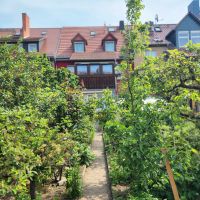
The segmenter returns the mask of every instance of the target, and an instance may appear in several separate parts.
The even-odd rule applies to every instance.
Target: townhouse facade
[[[7,41],[8,44],[16,44],[21,37],[22,39],[22,47],[28,52],[39,52],[48,56],[49,60],[53,63],[56,68],[65,67],[79,76],[80,82],[83,87],[86,94],[101,93],[103,89],[109,88],[113,90],[113,94],[117,92],[119,82],[118,78],[119,74],[116,72],[115,68],[123,59],[120,51],[124,44],[123,32],[125,26],[123,21],[120,21],[118,26],[106,26],[74,27],[48,28],[31,28],[29,18],[26,13],[22,13],[22,28],[8,28],[0,29],[0,43],[5,42],[5,37],[9,37]],[[194,43],[200,43],[200,18],[199,0],[193,0],[189,6],[187,15],[177,24],[157,24],[151,23],[150,32],[150,46],[151,50],[146,51],[146,56],[157,56],[169,49],[178,48],[182,47],[191,40]],[[142,55],[136,59],[135,65],[140,64],[143,59]]]

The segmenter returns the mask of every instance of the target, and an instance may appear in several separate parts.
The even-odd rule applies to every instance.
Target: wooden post
[[[170,164],[169,160],[166,160],[166,167],[169,178],[173,193],[174,197],[175,200],[180,200],[180,199],[177,188],[176,183],[175,183],[173,174]]]
[[[166,168],[169,178],[170,182],[174,197],[175,200],[180,200],[180,199],[177,188],[174,178],[174,177],[170,164],[169,160],[167,158],[166,163]],[[161,149],[161,152],[166,155],[167,151],[167,149]]]

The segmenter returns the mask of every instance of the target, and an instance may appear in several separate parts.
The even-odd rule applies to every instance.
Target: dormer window
[[[85,51],[85,46],[84,42],[74,42],[74,52],[80,53]]]
[[[104,38],[102,41],[103,46],[105,51],[108,52],[115,52],[116,50],[117,38],[115,37],[114,36],[112,33],[108,33]]]
[[[114,52],[115,50],[115,41],[105,41],[105,51],[108,52]]]
[[[87,45],[87,41],[85,39],[82,35],[78,33],[72,40],[72,41],[74,52],[78,53],[82,53],[85,52],[85,48],[86,50],[85,46]]]

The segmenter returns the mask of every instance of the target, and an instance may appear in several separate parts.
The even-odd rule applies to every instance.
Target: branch
[[[180,87],[188,89],[199,90],[200,92],[200,85],[186,85],[183,81],[180,85]]]

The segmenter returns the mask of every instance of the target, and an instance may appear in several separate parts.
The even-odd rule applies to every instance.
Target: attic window
[[[115,41],[105,41],[105,51],[108,52],[114,52],[116,47],[115,46]]]
[[[90,36],[95,36],[96,34],[96,32],[95,31],[91,31],[90,34]]]
[[[117,30],[113,27],[109,27],[108,30],[110,32],[115,32]]]
[[[108,52],[112,52],[116,51],[117,38],[111,33],[108,33],[104,38],[102,41],[102,44],[104,48],[104,51]]]
[[[85,52],[86,48],[85,49],[85,45],[87,45],[87,42],[83,36],[79,33],[72,39],[72,41],[74,52],[80,53]]]
[[[47,34],[47,32],[46,32],[45,31],[40,34],[43,36]]]
[[[161,32],[161,28],[159,27],[154,27],[155,32]]]
[[[85,50],[85,46],[84,42],[80,41],[81,42],[74,42],[74,51],[80,53],[84,52]]]

